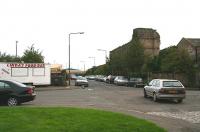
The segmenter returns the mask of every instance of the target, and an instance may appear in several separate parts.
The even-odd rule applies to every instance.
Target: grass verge
[[[10,132],[165,132],[166,130],[157,126],[154,124],[145,120],[122,114],[118,113],[109,112],[100,110],[88,109],[73,108],[63,107],[0,107],[0,131],[3,132],[9,131]]]

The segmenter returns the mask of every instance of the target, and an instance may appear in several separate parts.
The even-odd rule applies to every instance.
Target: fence
[[[171,79],[180,80],[183,84],[185,86],[188,88],[198,88],[199,90],[200,86],[200,71],[199,73],[195,73],[193,76],[189,77],[186,74],[182,73],[147,73],[147,80],[148,82],[153,79],[159,78],[160,79]]]

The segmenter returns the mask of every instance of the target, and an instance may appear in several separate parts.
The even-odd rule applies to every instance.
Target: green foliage
[[[101,66],[94,67],[86,71],[86,75],[108,75],[109,73],[109,65],[107,64],[103,64],[105,65],[99,65]]]
[[[157,126],[157,125],[148,121],[131,116],[126,115],[118,113],[111,112],[99,110],[90,109],[70,108],[64,107],[66,108],[58,107],[60,108],[54,107],[38,107],[40,108],[35,107],[31,108],[32,107],[26,107],[10,108],[4,107],[0,109],[0,131],[3,132],[7,131],[10,132],[165,132],[166,130]]]
[[[19,57],[8,55],[5,53],[1,54],[0,55],[0,62],[21,62],[21,61],[20,57]]]
[[[149,57],[149,59],[146,64],[146,69],[151,72],[167,72],[171,73],[175,72],[184,73],[188,73],[188,70],[190,73],[193,69],[194,62],[192,60],[189,55],[185,50],[181,50],[176,47],[178,46],[172,46],[165,49],[161,50],[159,56],[157,56],[151,59]]]
[[[159,56],[156,56],[152,58],[148,57],[146,60],[146,62],[143,66],[143,71],[146,72],[152,71],[150,72],[156,72],[160,71],[160,60]]]
[[[167,48],[160,52],[160,56],[158,57],[160,57],[161,67],[160,65],[161,71],[166,72],[179,72],[186,73],[188,71],[193,69],[193,66],[194,64],[188,53],[184,50],[181,50],[176,47],[177,46],[174,46]]]
[[[137,73],[141,72],[142,68],[142,67],[144,64],[145,57],[144,54],[144,49],[140,43],[137,37],[135,35],[132,40],[128,43],[118,48],[114,51],[112,53],[110,56],[109,69],[110,73],[114,74],[115,75],[129,75],[136,72]]]
[[[128,66],[129,71],[136,73],[137,72],[141,72],[143,64],[144,64],[145,57],[144,56],[144,50],[142,46],[139,42],[137,38],[134,38],[131,42],[130,47],[129,45],[129,50],[128,50],[126,59],[127,63],[127,68]]]
[[[29,46],[27,50],[25,50],[24,54],[21,59],[23,61],[26,63],[44,63],[44,57],[42,56],[42,52],[40,52],[38,48],[37,51],[34,46],[33,44],[30,48]]]

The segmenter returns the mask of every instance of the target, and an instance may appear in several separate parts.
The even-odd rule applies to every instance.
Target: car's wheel
[[[182,103],[183,100],[181,99],[177,99],[177,103]]]
[[[9,106],[17,106],[19,103],[18,99],[15,97],[10,97],[9,99],[8,97],[7,104]]]
[[[147,98],[146,90],[144,88],[144,98]]]
[[[153,101],[156,102],[157,101],[157,97],[155,92],[153,95]]]

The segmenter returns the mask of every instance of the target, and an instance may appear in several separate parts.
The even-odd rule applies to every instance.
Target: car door
[[[7,82],[0,81],[0,100],[3,101],[9,97],[12,92],[12,90],[9,84],[5,83]]]
[[[160,80],[157,80],[154,84],[154,90],[153,91],[157,94],[160,88]]]
[[[152,96],[153,98],[153,94],[157,87],[156,86],[156,85],[159,80],[154,80],[149,88],[149,96]]]
[[[154,80],[150,81],[150,82],[146,87],[145,85],[146,94],[149,96],[151,96],[151,91],[153,83],[154,85],[155,80]]]

